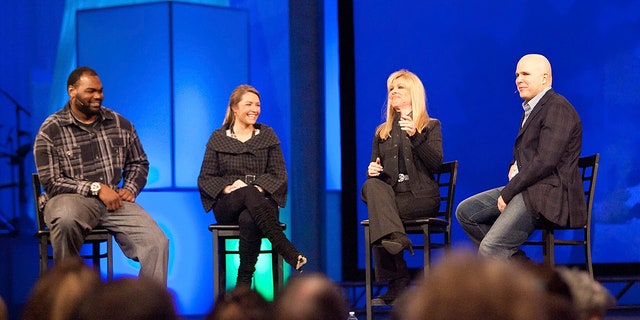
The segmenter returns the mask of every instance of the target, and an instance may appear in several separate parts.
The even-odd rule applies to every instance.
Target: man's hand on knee
[[[107,187],[103,187],[100,191],[98,195],[99,199],[103,202],[109,211],[113,211],[117,210],[122,207],[122,199],[120,195],[114,190]]]

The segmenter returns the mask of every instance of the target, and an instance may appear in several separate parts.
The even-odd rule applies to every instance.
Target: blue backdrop
[[[640,76],[637,71],[640,63],[640,1],[522,1],[504,2],[453,0],[445,2],[417,1],[398,3],[383,1],[354,0],[354,25],[356,61],[357,155],[359,182],[363,181],[370,156],[371,142],[375,126],[382,122],[383,106],[386,96],[386,78],[392,72],[401,68],[412,70],[421,78],[427,91],[430,116],[441,119],[445,159],[460,161],[456,202],[483,190],[505,184],[513,143],[522,113],[521,100],[515,92],[515,67],[519,58],[526,53],[540,53],[548,56],[553,68],[553,88],[571,101],[581,116],[583,124],[583,156],[601,152],[601,165],[597,183],[594,210],[593,258],[595,263],[640,262],[640,172],[635,168],[640,161],[638,124],[640,99]],[[469,243],[456,222],[453,229],[454,245]],[[366,207],[360,202],[358,218],[366,218]]]
[[[522,54],[539,51],[552,61],[555,90],[569,98],[581,115],[584,128],[584,154],[602,153],[594,210],[594,259],[595,263],[640,262],[640,174],[635,166],[639,159],[637,123],[640,101],[640,39],[640,1],[624,0],[614,2],[529,0],[505,2],[451,0],[447,2],[354,0],[356,115],[357,182],[363,183],[374,127],[382,121],[386,76],[400,68],[407,68],[420,75],[428,92],[430,114],[443,122],[445,159],[461,161],[456,203],[476,192],[505,183],[514,135],[522,112],[514,84],[515,63]],[[208,132],[219,125],[223,106],[237,74],[227,73],[219,84],[216,79],[180,77],[191,73],[188,68],[212,69],[210,58],[185,59],[190,42],[209,35],[204,27],[203,32],[181,36],[172,65],[162,48],[169,46],[164,40],[150,43],[145,51],[130,52],[125,46],[111,52],[114,71],[126,73],[129,66],[116,64],[124,52],[136,58],[145,72],[111,78],[105,73],[105,103],[131,118],[139,129],[154,166],[147,191],[139,199],[150,212],[158,212],[160,224],[172,239],[172,261],[193,259],[188,249],[201,255],[202,263],[195,272],[180,263],[172,263],[170,286],[180,291],[178,306],[182,314],[202,313],[209,309],[211,296],[199,300],[211,290],[210,235],[203,226],[214,218],[203,213],[193,183]],[[0,30],[11,30],[0,35],[0,86],[31,112],[31,116],[21,113],[21,127],[33,133],[47,115],[60,108],[66,100],[65,80],[78,61],[93,65],[99,61],[83,60],[92,47],[76,47],[76,10],[155,1],[120,0],[66,1],[0,1]],[[290,108],[307,108],[290,102],[291,75],[298,70],[289,70],[289,14],[287,1],[223,0],[182,2],[216,4],[246,10],[249,33],[246,78],[262,92],[263,112],[260,119],[274,127],[280,136],[286,156],[290,155],[292,122],[289,116]],[[325,37],[326,141],[327,191],[340,193],[339,121],[337,97],[338,65],[335,3],[327,0],[323,33]],[[24,301],[38,271],[33,243],[2,248],[0,294],[17,305]],[[18,137],[13,102],[0,96],[0,155],[13,153],[18,146],[32,142],[32,135]],[[19,203],[13,186],[0,189],[1,214],[7,218],[32,217],[31,203]],[[326,236],[327,269],[339,270],[340,244],[353,249],[357,244],[340,243],[335,236]],[[146,29],[145,36],[164,37],[169,31],[148,20],[129,31],[111,35],[136,40],[134,36]],[[0,166],[0,185],[15,182],[15,167],[2,155]],[[136,265],[121,257],[119,273],[137,273]],[[469,243],[456,223],[453,232],[455,245]],[[340,211],[327,208],[327,223],[339,221]],[[193,104],[203,106],[195,118],[184,118]],[[174,83],[156,82],[174,69]],[[358,233],[359,242],[363,238],[358,224],[341,227]],[[164,202],[181,203],[180,210],[166,210]],[[155,85],[156,90],[141,90],[140,83]],[[359,219],[366,217],[366,209],[361,204],[358,210]],[[30,226],[21,225],[31,242]],[[170,114],[177,116],[169,124],[166,119]],[[27,154],[26,163],[31,167],[33,159]],[[172,219],[181,219],[183,223],[174,226]],[[157,16],[158,23],[169,16]],[[290,213],[282,212],[286,223]],[[223,91],[224,99],[214,95]]]

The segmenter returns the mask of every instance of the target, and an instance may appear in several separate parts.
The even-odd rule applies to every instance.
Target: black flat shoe
[[[393,255],[397,255],[405,249],[409,249],[411,255],[413,256],[414,254],[411,241],[405,234],[399,233],[394,233],[390,239],[382,239],[381,244],[385,249],[386,251]]]

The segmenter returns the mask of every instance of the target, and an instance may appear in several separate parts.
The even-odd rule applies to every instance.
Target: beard
[[[99,109],[94,111],[91,107],[89,102],[85,102],[76,96],[76,106],[78,110],[79,111],[84,114],[88,117],[91,117],[99,114]]]

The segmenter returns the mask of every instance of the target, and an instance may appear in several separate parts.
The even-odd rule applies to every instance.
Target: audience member
[[[549,304],[550,318],[555,319],[598,320],[603,319],[608,309],[616,304],[616,300],[602,284],[592,278],[588,272],[577,269],[572,269],[562,266],[552,268],[542,265],[527,262],[523,264],[539,278],[544,286],[549,297]]]
[[[520,260],[521,265],[536,276],[541,283],[541,287],[545,289],[546,297],[546,307],[548,319],[569,320],[579,320],[578,316],[573,304],[573,298],[569,287],[556,270],[547,266],[535,263],[529,260]]]
[[[275,318],[279,320],[345,320],[348,316],[348,301],[340,287],[334,282],[324,275],[317,273],[290,278],[281,294],[276,297],[275,308]]]
[[[78,319],[83,320],[177,320],[177,315],[175,309],[172,295],[167,290],[164,285],[150,278],[142,277],[138,278],[121,278],[105,284],[83,300],[79,308]]]
[[[569,269],[565,267],[558,267],[556,270],[562,280],[567,284],[570,291],[574,307],[580,320],[599,320],[603,319],[608,309],[616,305],[616,300],[604,286],[592,278],[588,272],[576,269]]]
[[[69,257],[56,264],[45,274],[37,281],[32,290],[24,307],[22,319],[27,320],[36,320],[47,319],[54,320],[75,319],[77,312],[77,306],[80,300],[90,292],[94,291],[100,286],[101,282],[99,275],[83,263],[80,257]]]
[[[216,300],[213,308],[206,318],[208,320],[273,320],[273,304],[267,300],[256,291],[247,286],[237,286],[237,287],[218,296]]]
[[[547,319],[546,308],[546,293],[539,280],[534,274],[518,264],[498,259],[487,259],[471,254],[454,253],[443,260],[432,268],[428,276],[415,287],[405,292],[395,305],[393,312],[393,319],[412,320],[428,319],[433,320],[473,320],[477,319],[490,320],[534,320]]]
[[[6,304],[3,298],[0,295],[0,320],[8,320],[8,309]]]

